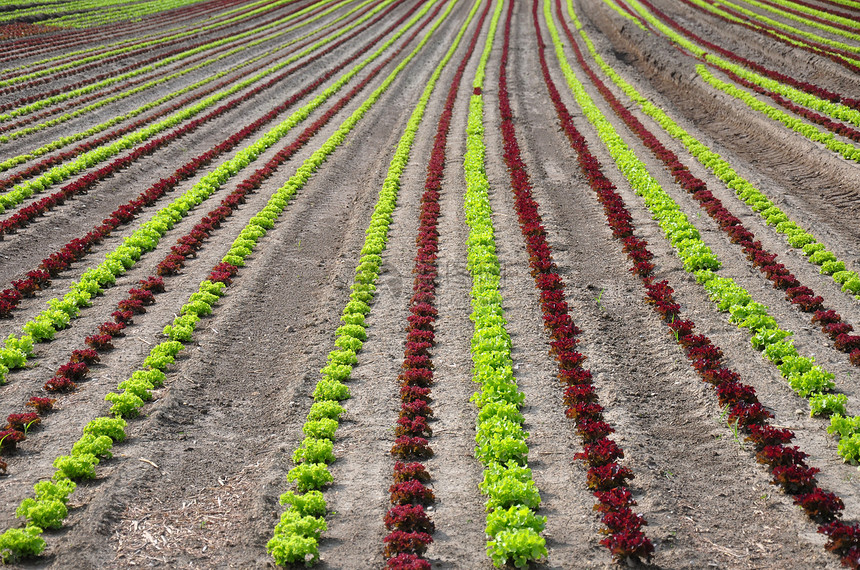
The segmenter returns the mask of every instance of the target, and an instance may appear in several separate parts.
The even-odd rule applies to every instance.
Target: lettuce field
[[[0,419],[0,541],[1,564],[24,568],[540,568],[860,568],[860,1],[838,0],[16,0],[0,7]]]

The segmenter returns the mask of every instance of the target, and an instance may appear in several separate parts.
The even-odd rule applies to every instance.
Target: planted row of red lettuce
[[[794,502],[804,510],[811,520],[819,524],[818,532],[831,537],[825,548],[839,554],[847,564],[860,553],[860,526],[837,520],[845,506],[838,496],[819,487],[815,477],[819,470],[806,464],[806,455],[796,446],[788,447],[794,435],[789,429],[771,426],[769,420],[773,417],[758,400],[753,387],[742,383],[740,375],[726,366],[722,360],[723,352],[706,335],[694,333],[696,324],[682,314],[681,307],[673,297],[673,290],[666,280],[657,281],[653,274],[652,254],[647,247],[647,241],[636,236],[632,216],[611,181],[603,174],[601,164],[589,150],[586,140],[576,129],[568,110],[559,96],[548,72],[544,77],[562,127],[577,154],[580,165],[603,208],[614,238],[620,240],[631,266],[630,271],[638,276],[646,294],[645,301],[653,306],[667,326],[669,334],[683,347],[690,364],[704,380],[714,388],[720,405],[728,408],[727,420],[738,427],[757,448],[757,461],[768,466],[773,478],[772,482],[794,497]],[[534,0],[534,16],[539,46],[543,49],[537,15],[538,0]]]
[[[565,386],[564,401],[567,406],[566,415],[573,420],[583,443],[583,450],[574,456],[588,463],[587,486],[593,490],[598,502],[594,509],[602,514],[601,520],[607,527],[607,536],[600,543],[608,548],[617,561],[650,558],[655,547],[642,531],[642,526],[647,524],[644,517],[633,512],[632,507],[636,504],[626,482],[635,475],[616,461],[625,457],[622,448],[608,436],[615,431],[606,421],[594,387],[591,371],[584,367],[585,356],[576,349],[581,331],[572,321],[565,298],[564,283],[552,258],[552,253],[532,189],[527,167],[521,155],[508,93],[506,67],[509,53],[511,3],[505,30],[505,39],[499,76],[499,103],[505,160],[515,198],[515,207],[528,254],[531,273],[539,290],[545,326],[552,340],[550,354],[559,364],[559,380]],[[568,114],[562,120],[564,130],[577,150],[581,167],[593,185],[597,182],[593,165],[588,156],[585,140],[575,130]],[[564,113],[560,96],[551,79],[545,56],[545,46],[538,35],[538,47],[542,73],[553,104]],[[536,32],[540,34],[536,2],[532,8]],[[638,271],[648,271],[647,258],[642,258]]]
[[[756,0],[762,4],[799,17],[818,23],[850,32],[857,33],[857,23],[851,25],[822,17],[806,12],[792,8],[788,3],[777,3],[766,0]],[[845,17],[830,10],[824,10],[819,6],[810,6],[807,4],[801,4],[807,7],[810,7],[817,11],[839,18]],[[847,18],[854,20],[858,17],[855,16]]]
[[[718,54],[772,79],[791,86],[826,100],[844,105],[860,111],[860,98],[853,98],[844,96],[809,82],[798,80],[780,72],[776,71],[736,54],[730,50],[721,47],[701,37],[680,24],[647,0],[637,0],[668,25],[701,45]]]
[[[732,25],[739,25],[770,38],[778,42],[816,54],[827,58],[855,72],[860,72],[860,66],[845,58],[857,58],[857,55],[806,39],[799,38],[791,34],[763,23],[754,24],[743,21],[739,22],[722,15],[708,12],[689,0],[681,0],[685,5],[704,12]],[[743,15],[738,14],[724,6],[719,8],[740,19],[746,19]],[[714,4],[708,0],[704,1]]]
[[[56,165],[133,131],[171,112],[179,110],[188,104],[207,96],[216,90],[235,82],[236,78],[223,80],[219,83],[151,115],[77,146],[70,150],[46,158],[24,170],[0,180],[0,189],[4,189],[25,179],[43,172]],[[183,88],[122,115],[90,128],[85,131],[61,138],[26,154],[2,162],[0,169],[4,170],[65,146],[70,143],[95,134],[166,102],[179,95],[196,89],[214,80],[241,69],[271,54],[280,52],[285,46],[278,46],[264,55],[240,63],[227,70]],[[246,75],[260,71],[273,62],[263,62],[244,69]],[[283,59],[314,41],[308,40],[277,56]],[[311,57],[315,59],[332,50],[327,48],[321,55]]]
[[[435,499],[432,491],[424,485],[431,478],[421,460],[433,454],[428,441],[433,433],[428,421],[433,412],[430,406],[433,377],[432,347],[435,343],[434,326],[437,315],[435,292],[437,269],[439,200],[444,173],[447,141],[455,100],[467,65],[476,45],[491,4],[487,2],[478,21],[471,41],[452,80],[443,110],[438,123],[427,171],[421,202],[414,269],[413,296],[410,301],[406,341],[402,371],[398,379],[400,384],[401,410],[395,428],[396,439],[390,453],[399,459],[394,465],[393,484],[389,489],[392,506],[384,516],[384,524],[391,533],[383,539],[387,568],[394,570],[430,570],[431,564],[422,556],[436,527],[423,508]]]
[[[2,552],[4,562],[8,556],[36,556],[44,549],[45,543],[39,536],[44,528],[60,528],[68,512],[65,506],[66,498],[76,488],[71,479],[93,478],[101,457],[109,457],[113,444],[124,440],[126,423],[122,416],[129,417],[136,415],[153,389],[164,383],[165,371],[184,347],[180,341],[168,340],[154,347],[140,369],[118,387],[124,392],[105,399],[115,402],[111,412],[118,414],[116,418],[98,418],[87,425],[84,435],[74,446],[70,455],[58,457],[53,464],[58,468],[53,478],[58,484],[37,483],[34,487],[35,499],[24,499],[15,514],[28,520],[24,529],[8,529],[2,536],[5,545],[14,545],[12,553]],[[356,111],[352,113],[326,142],[306,160],[296,172],[268,201],[266,206],[251,219],[220,263],[216,265],[182,309],[182,316],[176,318],[171,329],[181,326],[187,316],[197,317],[190,325],[192,331],[200,317],[210,314],[224,288],[245,264],[259,240],[272,228],[289,201],[334,150],[343,143],[347,135],[393,82],[396,77],[424,46],[445,18],[436,22],[428,34]],[[364,253],[358,270],[354,293],[363,292],[371,296],[381,260],[378,255],[386,240],[390,217],[396,201],[396,185],[388,185],[380,194],[364,249],[374,251]],[[282,546],[289,545],[296,508],[308,507],[308,495],[302,496],[298,506],[292,492],[281,498],[294,505],[285,515],[276,529],[276,536],[268,545],[278,560]],[[428,5],[385,44],[387,48],[429,11],[432,5]],[[399,148],[391,169],[399,168],[400,174],[408,161]],[[363,315],[351,312],[355,303],[350,303],[344,313],[349,322],[355,320],[363,322]],[[316,519],[315,536],[325,527],[325,521]],[[319,499],[313,501],[315,512],[319,507],[325,513],[325,503]],[[363,325],[347,325],[348,332],[364,331]],[[326,428],[331,424],[307,423],[308,428]],[[327,418],[333,410],[336,417],[342,412],[329,406],[324,412]],[[413,138],[418,126],[417,121],[409,120]],[[435,12],[422,25],[429,23],[442,6],[440,2]],[[427,91],[422,99],[424,106],[430,95]],[[318,463],[323,471],[327,475],[326,463]],[[403,44],[401,50],[411,43],[414,35]],[[453,3],[448,6],[446,17],[453,7]],[[335,353],[354,353],[351,349]],[[307,561],[303,553],[298,560]],[[315,538],[311,548],[316,552]],[[306,513],[301,513],[298,518],[304,519]],[[365,282],[370,272],[373,278]],[[25,543],[33,548],[22,548]],[[329,440],[311,438],[320,442]]]
[[[188,41],[188,34],[201,33],[200,28],[205,24],[208,30],[218,22],[197,22],[190,27],[185,25],[186,30],[180,38],[176,35],[183,32],[176,27],[161,34],[155,34],[142,37],[138,36],[122,43],[116,43],[109,45],[102,43],[92,49],[69,53],[68,47],[64,51],[69,54],[64,57],[55,57],[40,61],[30,65],[24,65],[8,70],[0,75],[0,80],[6,80],[17,76],[71,63],[83,56],[90,58],[101,54],[119,49],[127,49],[143,44],[147,44],[139,49],[128,51],[74,68],[75,72],[80,72],[98,68],[105,64],[145,54],[151,51],[154,46],[149,42],[161,40],[157,48],[168,47],[177,43]],[[18,55],[32,58],[36,53],[24,53]],[[123,73],[119,69],[112,73]],[[159,35],[163,38],[154,37]]]
[[[88,190],[94,185],[122,168],[126,168],[141,157],[151,154],[178,138],[192,132],[205,123],[248,101],[268,89],[278,84],[297,70],[307,65],[330,51],[332,47],[307,60],[302,64],[293,67],[277,75],[266,82],[232,99],[201,117],[193,120],[160,137],[154,139],[136,148],[126,155],[113,160],[105,166],[84,175],[55,193],[19,209],[15,214],[0,222],[0,235],[12,233],[29,224],[32,220],[58,205],[59,203]],[[293,57],[292,60],[298,59],[303,53]],[[311,51],[313,47],[304,51]]]
[[[179,77],[185,70],[206,59],[229,50],[233,50],[238,45],[250,43],[253,38],[246,38],[234,45],[225,45],[191,58],[184,62],[183,70],[179,71],[168,69],[161,70],[113,86],[106,89],[93,92],[87,95],[76,98],[65,105],[55,106],[39,113],[29,114],[13,123],[7,123],[0,125],[0,133],[5,133],[60,113],[72,110],[92,101],[123,91],[127,91],[140,84],[157,80],[165,80]],[[42,93],[18,99],[14,102],[2,105],[7,109],[34,102],[52,93]],[[72,86],[56,88],[55,94],[61,93]],[[151,61],[155,61],[172,54],[160,54]],[[139,93],[139,89],[132,92]]]
[[[82,237],[73,239],[58,251],[45,258],[37,268],[28,272],[25,277],[12,282],[12,287],[0,292],[0,318],[11,316],[11,312],[18,304],[22,297],[34,296],[36,291],[49,284],[49,280],[67,269],[75,261],[82,259],[93,246],[99,243],[117,228],[128,223],[147,206],[154,204],[161,196],[177,187],[180,182],[192,177],[203,167],[222,154],[228,151],[307,95],[368,50],[399,25],[413,12],[415,7],[349,57],[333,67],[259,119],[248,125],[218,145],[177,169],[173,174],[156,182],[135,199],[121,206],[100,224]],[[310,59],[292,68],[288,73],[295,72],[345,42],[349,41],[387,16],[394,5],[368,24]],[[65,198],[61,194],[56,198],[58,206]]]
[[[307,14],[289,19],[281,17],[274,20],[288,19],[272,31],[267,29],[256,37],[244,34],[236,40],[227,42],[231,33],[212,40],[206,40],[190,46],[181,47],[168,53],[160,54],[143,62],[134,64],[127,70],[110,71],[93,78],[88,77],[79,82],[59,87],[48,92],[43,92],[3,105],[3,109],[15,109],[0,116],[0,120],[26,115],[14,125],[20,126],[34,121],[32,113],[45,107],[50,107],[48,111],[38,114],[39,118],[56,114],[59,109],[53,104],[68,100],[73,95],[71,103],[67,107],[73,108],[87,101],[118,91],[124,92],[106,99],[107,102],[114,102],[163,82],[203,68],[241,51],[247,47],[277,38],[296,27],[304,25],[315,19],[316,12],[322,12],[322,8]],[[163,65],[154,65],[149,72],[119,83],[113,87],[107,82],[105,88],[95,89],[86,86],[142,66],[160,62],[168,58],[183,62],[180,70],[158,72]],[[38,125],[0,137],[4,141],[28,134],[44,127]],[[200,46],[216,42],[215,48],[203,51],[200,56],[192,57],[201,52]],[[51,127],[57,122],[78,115],[73,113],[48,122]],[[269,51],[267,55],[292,44],[288,42]],[[183,52],[193,52],[181,59],[172,57]],[[136,89],[130,88],[145,82],[143,86]],[[5,125],[4,130],[10,130],[13,126]],[[294,9],[290,14],[302,11]],[[261,58],[253,58],[250,63]],[[52,77],[43,79],[48,82]],[[237,67],[244,67],[244,62]]]
[[[146,54],[154,49],[186,41],[190,37],[201,34],[190,31],[175,33],[161,40],[146,40],[144,47],[133,49],[129,46],[118,49],[124,53],[99,58],[98,55],[86,55],[78,66],[71,62],[61,65],[55,64],[41,70],[27,68],[25,74],[0,80],[0,95],[4,95],[24,89],[28,89],[66,77],[72,77],[101,67],[101,61],[108,65],[135,55]],[[241,39],[251,36],[248,32],[233,31],[214,38],[208,38],[190,45],[179,48],[142,62],[135,62],[125,67],[90,77],[84,77],[82,81],[70,86],[62,91],[71,91],[77,88],[98,83],[108,78],[124,76],[135,69],[170,58],[169,62],[180,61],[185,57],[174,58],[173,56],[187,52],[190,57],[202,47],[223,42],[237,36]],[[257,24],[253,28],[261,28],[272,25],[305,10],[300,7],[286,13]],[[201,28],[209,33],[214,26],[210,24]],[[225,30],[229,30],[236,21],[226,24]],[[87,62],[95,58],[98,60]],[[154,67],[160,67],[163,63]],[[32,80],[27,78],[33,76]]]
[[[166,26],[176,23],[183,25],[190,25],[189,20],[196,20],[206,14],[223,11],[232,5],[244,2],[244,0],[199,3],[174,12],[157,14],[139,22],[127,23],[123,26],[111,25],[88,29],[65,29],[49,26],[31,24],[41,35],[37,38],[26,38],[3,42],[0,63],[38,56],[45,54],[60,52],[57,58],[69,54],[85,53],[102,50],[102,46],[120,45],[137,41],[138,39],[170,33],[169,29],[165,31]],[[217,21],[228,17],[212,15],[208,18]],[[94,45],[96,47],[85,47],[76,51],[71,51],[77,47]],[[186,12],[191,7],[199,8],[194,12]],[[7,24],[3,29],[9,30],[14,24]],[[23,65],[13,69],[19,69],[27,67]],[[27,36],[34,35],[28,32]]]
[[[322,531],[327,530],[325,499],[319,490],[334,480],[327,465],[337,459],[334,453],[335,434],[339,426],[338,419],[345,409],[338,403],[350,397],[350,390],[347,384],[367,336],[366,316],[370,311],[378,280],[402,177],[409,160],[410,152],[437,81],[450,60],[480,2],[476,0],[474,8],[432,74],[410,116],[405,129],[397,144],[378,195],[362,246],[349,301],[343,309],[340,320],[345,324],[336,330],[335,350],[330,352],[313,392],[314,401],[302,430],[307,436],[293,454],[293,461],[298,465],[287,474],[287,481],[295,481],[301,496],[290,490],[281,496],[280,503],[289,505],[282,514],[266,547],[278,565],[304,563],[309,566],[319,560],[318,542]],[[345,140],[345,136],[388,88],[396,77],[423,49],[452,12],[455,4],[440,2],[402,48],[406,48],[414,37],[445,8],[426,34],[371,95],[324,145],[305,162],[294,177],[306,180],[334,149]],[[388,539],[388,549],[423,548],[430,539],[422,533],[395,531]],[[401,495],[392,490],[392,501],[397,502],[413,491],[416,484],[427,492],[421,498],[429,501],[433,494],[416,479],[422,470],[405,467],[399,472],[404,478]],[[291,179],[277,193],[296,192],[298,184]],[[415,511],[404,506],[397,513],[402,523]],[[428,13],[434,4],[429,2],[411,23]],[[236,257],[231,251],[223,260],[229,263]],[[234,251],[243,250],[241,245],[234,244]],[[315,506],[311,509],[307,508],[309,502]]]
[[[151,220],[145,223],[129,237],[125,239],[123,244],[107,255],[105,261],[95,268],[87,270],[78,282],[72,284],[71,291],[62,299],[53,299],[48,302],[49,307],[23,325],[24,335],[20,337],[10,336],[6,341],[6,347],[0,350],[0,379],[4,378],[9,369],[24,367],[32,352],[33,342],[43,342],[51,340],[57,331],[67,327],[72,319],[78,317],[81,307],[90,306],[90,298],[115,283],[115,279],[132,267],[143,254],[155,248],[160,238],[194,207],[209,197],[231,177],[251,163],[263,152],[283,137],[295,126],[396,42],[415,22],[418,15],[403,28],[399,30],[371,55],[354,67],[312,100],[251,145],[237,152],[233,158],[220,165],[212,172],[206,175],[184,194],[157,212]],[[427,9],[422,9],[421,15],[426,13]]]
[[[213,42],[216,48],[220,45],[228,49],[209,49],[203,57],[188,61],[179,69],[174,69],[170,74],[148,80],[144,84],[126,89],[123,84],[120,93],[105,97],[88,105],[84,105],[79,101],[69,104],[74,110],[44,122],[22,128],[0,136],[0,143],[14,140],[63,123],[157,86],[208,67],[226,58],[243,52],[264,42],[272,42],[288,32],[313,22],[338,8],[336,6],[315,16],[311,13],[303,17],[296,17],[291,22],[289,17],[280,19],[286,21],[277,26],[285,29],[273,32],[268,28],[256,38],[243,34],[235,41],[222,40]],[[299,41],[322,31],[343,19],[379,0],[366,0],[355,8],[336,19],[293,41],[276,43],[275,47],[265,53],[243,61],[229,69],[216,72],[209,78],[181,88],[155,101],[150,101],[123,116],[128,118],[181,94],[240,69],[287,48]],[[95,88],[85,87],[53,97],[48,97],[0,116],[0,120],[7,120],[16,116],[29,114],[54,102],[62,102],[71,97],[96,92]],[[122,120],[116,117],[72,136],[72,141],[97,132]],[[28,156],[24,155],[3,162],[4,166],[11,164],[18,164]],[[159,64],[150,67],[157,70],[167,59],[176,60],[179,56],[172,58],[157,57]],[[16,127],[32,121],[32,115],[16,122]],[[55,107],[39,114],[49,116],[58,112]],[[284,65],[276,65],[262,75],[279,70]],[[191,49],[184,53],[192,55],[202,49]],[[50,147],[57,147],[56,143],[50,143]],[[200,58],[206,61],[196,63]],[[104,84],[110,86],[111,81]]]
[[[297,152],[365,87],[407,46],[405,42],[309,126],[291,143],[280,150],[267,163],[241,182],[217,207],[208,213],[188,233],[177,239],[176,244],[157,266],[156,274],[141,280],[140,286],[129,291],[129,296],[118,303],[117,310],[110,314],[114,319],[100,325],[96,333],[87,337],[84,343],[92,350],[101,351],[114,349],[113,339],[125,336],[124,328],[132,324],[135,316],[146,312],[145,307],[155,302],[154,294],[166,291],[163,277],[180,274],[188,258],[195,257],[202,244],[240,204],[274,174],[277,168]],[[79,359],[80,351],[76,350],[69,359],[42,388],[49,392],[71,392],[77,388],[77,383],[86,380],[90,364],[98,361],[98,356],[84,360]],[[199,316],[195,313],[182,315],[164,332],[174,341],[188,342]],[[229,284],[237,266],[222,262],[211,271],[212,280]],[[417,4],[389,29],[397,26],[412,14],[421,4]],[[377,41],[386,35],[387,30],[378,36]]]
[[[30,25],[39,30],[40,37],[36,38],[17,39],[3,43],[0,63],[26,57],[31,57],[58,51],[68,53],[73,47],[88,46],[94,43],[98,46],[113,42],[114,44],[134,41],[138,38],[167,32],[162,32],[166,26],[176,23],[182,23],[215,12],[220,12],[229,7],[246,0],[221,0],[216,2],[198,3],[172,12],[156,14],[138,22],[127,22],[87,29],[66,29],[35,24]],[[217,21],[226,17],[213,15],[209,17]],[[2,28],[8,29],[15,24],[8,24]]]
[[[163,67],[193,56],[198,53],[204,52],[225,44],[234,44],[258,32],[254,30],[249,30],[215,40],[206,42],[169,57],[161,58],[156,62],[138,69],[121,74],[112,76],[76,89],[66,90],[58,94],[42,98],[35,102],[0,116],[0,119],[7,120],[11,117],[36,111],[44,107],[70,99],[150,72],[158,68]],[[299,18],[308,8],[292,12],[279,20],[285,22]],[[278,22],[265,25],[259,30],[265,30],[276,26]],[[335,7],[328,9],[332,11],[338,9]],[[279,4],[285,0],[278,0]],[[240,46],[240,50],[244,48]]]
[[[666,167],[680,186],[689,193],[730,238],[731,242],[741,247],[752,264],[778,289],[784,290],[786,299],[802,311],[812,314],[812,323],[823,327],[821,331],[833,341],[836,349],[848,354],[851,363],[860,367],[860,336],[848,334],[855,329],[833,310],[824,306],[824,300],[809,287],[805,285],[781,263],[777,261],[777,255],[765,249],[752,232],[709,191],[704,181],[693,175],[674,152],[669,149],[626,108],[595,73],[584,57],[581,50],[563,16],[560,0],[556,0],[556,5],[563,27],[578,63],[613,110]],[[769,225],[788,220],[783,214],[780,218],[768,219]]]

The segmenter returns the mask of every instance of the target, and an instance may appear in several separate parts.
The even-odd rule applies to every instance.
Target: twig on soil
[[[744,555],[738,554],[726,547],[721,546],[702,536],[701,539],[710,544],[719,551],[723,553],[731,556],[737,558],[743,557]]]

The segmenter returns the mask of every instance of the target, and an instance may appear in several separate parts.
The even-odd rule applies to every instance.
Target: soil
[[[430,41],[291,202],[168,372],[167,383],[127,426],[128,437],[98,466],[96,479],[78,484],[62,529],[45,531],[46,551],[20,568],[274,568],[265,546],[284,507],[278,504],[320,373],[333,344],[377,195],[414,105],[472,6],[460,1]],[[644,297],[560,126],[542,80],[529,0],[516,0],[508,78],[517,134],[553,252],[601,403],[634,475],[630,486],[656,550],[650,568],[839,568],[839,558],[824,550],[825,538],[756,460],[754,450],[727,426],[713,391],[701,381]],[[661,37],[641,30],[602,3],[574,1],[579,16],[604,60],[691,134],[709,145],[854,270],[860,270],[859,167],[708,87],[695,73],[695,63]],[[438,81],[404,171],[364,345],[350,381],[351,395],[335,441],[334,483],[324,491],[330,512],[320,546],[321,568],[380,568],[392,477],[394,432],[421,193],[444,97],[465,47],[461,44]],[[515,375],[522,391],[533,475],[541,494],[548,558],[536,568],[607,568],[615,565],[606,547],[583,463],[573,457],[582,448],[565,408],[521,234],[502,152],[497,86],[501,41],[497,35],[485,79],[486,164]],[[426,556],[434,568],[491,568],[486,552],[484,499],[478,489],[483,470],[473,454],[477,410],[469,399],[477,386],[471,381],[469,275],[466,265],[463,163],[469,95],[486,29],[465,72],[450,128],[441,205],[431,457],[426,463],[437,500],[429,512],[437,528]],[[222,224],[179,275],[165,279],[167,289],[127,330],[74,393],[58,396],[57,407],[6,460],[9,474],[0,477],[0,528],[20,525],[13,512],[36,482],[51,477],[54,458],[68,453],[87,422],[108,412],[104,397],[135,370],[247,222],[415,45],[417,39]],[[846,521],[860,521],[860,480],[856,467],[840,460],[826,420],[809,417],[808,406],[749,342],[748,334],[727,321],[683,266],[577,106],[550,48],[550,71],[576,124],[631,210],[638,235],[649,242],[658,279],[669,279],[684,313],[724,351],[727,363],[753,386],[777,425],[792,429],[821,485],[844,499]],[[45,256],[97,225],[118,206],[280,103],[403,15],[413,4],[406,0],[372,29],[271,89],[117,173],[0,241],[0,289],[37,266]],[[588,83],[587,90],[627,143],[682,208],[723,263],[721,272],[748,289],[794,337],[797,348],[836,374],[837,389],[849,397],[849,410],[860,410],[856,368],[748,262],[743,252],[710,221]],[[52,341],[39,344],[27,368],[9,373],[0,391],[0,416],[23,411],[23,405],[109,315],[134,283],[152,273],[171,246],[247,176],[292,140],[341,96],[341,92],[198,207]],[[855,97],[860,79],[829,60],[774,43],[671,0],[653,3],[705,38],[791,76]],[[629,107],[787,267],[850,323],[860,323],[860,303],[844,293],[631,103]],[[90,252],[0,323],[0,337],[14,333],[153,214],[216,167],[215,163],[197,173]],[[90,127],[207,76],[201,70],[45,131],[0,146],[1,160]],[[265,43],[217,63],[220,70],[267,51]],[[252,29],[269,15],[244,22],[236,31]],[[0,97],[1,103],[32,93],[24,90]],[[283,37],[290,40],[309,31],[301,28]],[[541,14],[543,41],[551,41]]]

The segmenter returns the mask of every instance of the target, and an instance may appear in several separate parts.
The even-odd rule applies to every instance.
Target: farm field
[[[0,7],[0,558],[15,568],[493,568],[860,568],[860,2],[843,0],[18,0]]]

